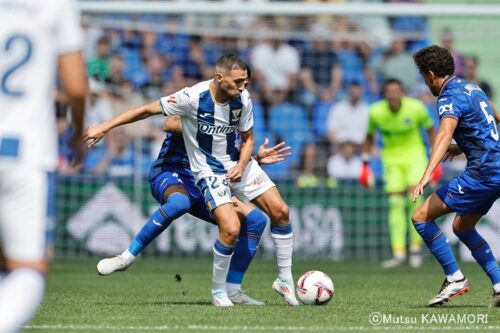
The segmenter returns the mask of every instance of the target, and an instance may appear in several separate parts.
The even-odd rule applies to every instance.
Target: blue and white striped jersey
[[[454,132],[453,137],[460,148],[465,153],[467,160],[467,164],[465,172],[474,178],[487,181],[500,181],[500,147],[499,134],[489,101],[486,95],[477,85],[456,77],[451,77],[443,86],[439,95],[437,105],[438,114],[440,119],[451,117],[458,120],[458,125]]]
[[[206,174],[224,174],[239,161],[240,147],[237,137],[237,131],[246,132],[252,129],[253,125],[252,102],[249,94],[246,90],[238,97],[223,105],[216,103],[210,92],[209,85],[212,79],[181,90],[169,96],[159,98],[165,115],[180,115],[183,129],[183,136],[193,174],[197,180]]]

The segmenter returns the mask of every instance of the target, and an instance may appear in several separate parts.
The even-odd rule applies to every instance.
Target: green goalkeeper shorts
[[[426,168],[428,160],[424,154],[420,156],[413,157],[410,159],[405,159],[391,160],[387,159],[383,160],[383,174],[385,186],[385,190],[387,193],[406,192],[409,187],[417,185]]]

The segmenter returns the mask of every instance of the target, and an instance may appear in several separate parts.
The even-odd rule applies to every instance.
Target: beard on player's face
[[[440,90],[441,87],[439,86],[435,76],[432,72],[424,73],[420,72],[422,76],[424,79],[425,84],[426,84],[433,95],[434,96],[439,96]]]
[[[225,95],[230,99],[233,99],[240,95],[245,88],[245,83],[248,82],[248,78],[246,74],[246,71],[238,69],[234,69],[222,77],[222,80],[220,86]]]
[[[233,99],[237,97],[240,93],[235,85],[233,84],[229,81],[223,80],[220,85],[221,91],[222,91],[224,96],[229,99]]]

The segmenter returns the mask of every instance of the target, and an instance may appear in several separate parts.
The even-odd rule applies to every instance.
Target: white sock
[[[493,287],[493,288],[495,292],[496,293],[500,293],[500,282],[498,283],[496,283]]]
[[[237,294],[241,289],[241,284],[227,283],[226,284],[226,288],[228,296],[231,296]]]
[[[446,277],[449,282],[453,282],[461,280],[465,277],[464,276],[461,271],[462,270],[459,270],[454,273],[450,275],[446,275]]]
[[[406,258],[406,257],[405,253],[394,253],[393,257],[396,259],[401,260],[405,260]]]
[[[0,332],[17,332],[21,330],[22,326],[32,318],[39,306],[43,297],[45,285],[45,277],[39,272],[33,269],[23,267],[11,271],[2,281],[0,288]]]
[[[136,257],[127,249],[120,255],[127,263],[130,263],[134,261]]]
[[[214,255],[213,268],[213,279],[212,277],[213,284],[212,289],[213,291],[218,290],[222,290],[226,291],[226,281],[231,259],[233,254],[226,255],[219,253],[214,247],[213,251]]]
[[[271,236],[275,245],[277,261],[278,271],[278,277],[283,280],[293,280],[291,269],[292,265],[293,243],[293,233],[283,235],[271,233]]]

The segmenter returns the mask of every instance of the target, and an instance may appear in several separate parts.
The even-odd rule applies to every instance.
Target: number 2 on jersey
[[[21,50],[19,59],[10,63],[11,64],[4,69],[0,68],[0,91],[7,96],[15,97],[19,97],[23,96],[24,92],[22,89],[17,89],[8,84],[12,75],[30,60],[32,53],[32,42],[26,35],[20,34],[15,34],[9,37],[8,37],[4,44],[0,44],[0,57],[4,58],[15,52],[17,47]]]
[[[481,109],[486,118],[487,121],[489,125],[493,123],[493,128],[490,132],[491,136],[497,141],[499,140],[499,134],[497,130],[495,119],[494,117],[487,112],[488,105],[485,101],[481,101],[480,104]]]

